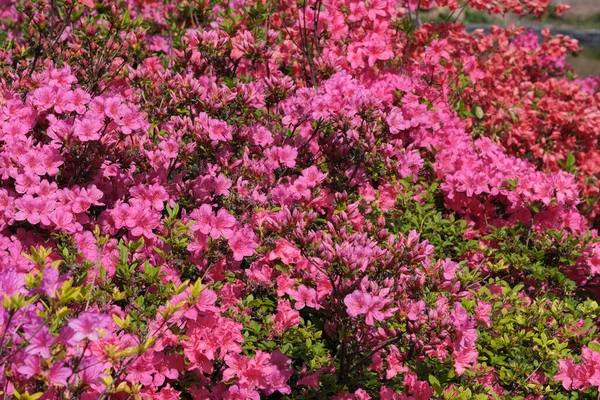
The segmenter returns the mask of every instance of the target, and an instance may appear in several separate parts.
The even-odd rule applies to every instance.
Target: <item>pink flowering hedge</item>
[[[457,16],[466,6],[493,14],[510,12],[540,17],[568,9],[545,0],[409,0],[301,0],[201,0],[170,2],[155,0],[5,0],[0,7],[0,399],[406,399],[596,399],[600,382],[600,240],[597,233],[599,164],[600,79],[579,79],[565,62],[566,55],[578,49],[574,40],[544,32],[543,39],[516,27],[467,33],[458,22],[421,23],[422,10],[445,5]]]

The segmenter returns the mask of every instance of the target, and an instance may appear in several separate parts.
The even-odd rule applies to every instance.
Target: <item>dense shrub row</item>
[[[578,50],[574,40],[545,33],[542,43],[519,27],[467,34],[459,23],[420,24],[419,10],[444,5],[456,14],[469,7],[495,14],[509,12],[543,15],[565,11],[546,0],[397,1],[393,0],[181,1],[6,0],[0,4],[0,294],[0,398],[9,399],[371,399],[596,398],[600,384],[600,312],[595,289],[600,271],[600,241],[596,233],[599,115],[598,79],[579,80],[565,63],[566,53]]]

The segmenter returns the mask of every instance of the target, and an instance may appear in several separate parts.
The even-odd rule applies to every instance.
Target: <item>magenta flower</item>
[[[490,314],[492,310],[492,306],[490,303],[483,301],[478,301],[475,310],[476,313],[475,318],[478,321],[482,323],[487,327],[491,327],[491,323]]]
[[[193,231],[199,231],[207,236],[211,232],[212,228],[212,220],[214,215],[211,206],[207,204],[204,204],[199,208],[193,211],[189,216],[197,222],[189,228]]]
[[[219,237],[223,237],[227,239],[232,238],[234,230],[237,224],[235,217],[230,214],[224,209],[220,209],[215,216],[213,215],[211,219],[211,227],[210,236],[214,239],[218,239]]]
[[[345,297],[344,302],[347,308],[347,312],[351,317],[355,317],[359,315],[365,314],[365,322],[371,326],[374,324],[374,320],[380,321],[386,318],[388,316],[382,310],[389,302],[389,300],[385,300],[381,297],[372,295],[359,290],[356,290]]]
[[[26,348],[26,353],[32,355],[38,355],[44,358],[51,358],[51,346],[54,344],[55,338],[49,331],[48,327],[44,326],[40,331],[36,333],[34,337],[29,340],[29,344]]]
[[[256,241],[258,238],[250,228],[244,227],[236,232],[229,238],[228,242],[230,247],[233,252],[234,259],[237,261],[241,261],[245,256],[251,256],[255,253],[255,249],[260,245]]]
[[[232,131],[228,124],[222,121],[212,119],[209,123],[208,131],[209,139],[217,141],[227,141],[232,140]]]
[[[317,310],[320,309],[320,305],[318,303],[316,290],[313,288],[307,288],[305,285],[301,284],[298,289],[292,292],[292,296],[296,302],[295,303],[294,308],[299,311],[305,307],[309,307],[313,308]]]
[[[111,322],[111,317],[92,311],[81,313],[77,319],[69,321],[68,326],[74,331],[72,339],[77,342],[87,339],[91,341],[96,341],[106,336],[110,333],[108,329]]]
[[[24,358],[22,365],[17,368],[17,372],[22,375],[25,379],[29,379],[34,376],[42,373],[40,362],[40,356],[28,356]]]
[[[74,135],[79,138],[83,142],[91,141],[100,139],[100,131],[103,127],[103,123],[97,119],[89,118],[85,118],[82,120],[75,120],[74,129]]]
[[[60,386],[68,386],[68,379],[72,376],[72,371],[70,368],[66,367],[64,362],[58,362],[53,364],[49,371],[45,374],[49,380],[51,385]]]
[[[65,95],[66,101],[64,108],[66,111],[70,112],[74,111],[81,115],[85,113],[86,109],[86,105],[90,102],[91,98],[89,94],[83,90],[78,88],[73,91],[70,91]]]
[[[30,224],[38,224],[40,221],[40,217],[39,210],[41,205],[42,205],[39,198],[33,198],[31,195],[27,194],[24,196],[16,200],[15,203],[16,206],[19,211],[15,214],[15,219],[19,221],[27,220]]]

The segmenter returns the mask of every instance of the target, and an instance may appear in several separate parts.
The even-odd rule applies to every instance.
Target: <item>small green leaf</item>
[[[438,379],[435,376],[431,375],[430,374],[428,380],[435,392],[435,393],[439,395],[443,393],[443,388],[440,383]]]
[[[475,115],[476,115],[478,119],[482,119],[484,115],[484,113],[481,107],[480,106],[476,106],[475,109]]]
[[[589,342],[587,346],[587,347],[596,352],[600,352],[600,343],[594,342]]]

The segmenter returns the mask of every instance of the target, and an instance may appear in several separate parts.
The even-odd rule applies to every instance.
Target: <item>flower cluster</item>
[[[560,381],[561,381],[564,388],[568,390],[572,388],[584,390],[591,386],[600,386],[600,372],[598,371],[598,367],[600,359],[600,353],[585,347],[582,350],[582,365],[575,365],[573,359],[559,360],[559,373],[553,378]]]
[[[113,2],[20,0],[0,4],[0,24],[4,32],[0,52],[0,297],[0,397],[26,399],[254,399],[265,398],[406,399],[516,397],[529,399],[591,396],[597,388],[600,309],[593,296],[600,273],[600,240],[590,224],[596,211],[594,187],[598,81],[570,79],[564,55],[577,46],[567,38],[546,36],[542,44],[519,28],[467,34],[459,23],[420,24],[415,14],[435,6],[546,15],[549,1],[372,1],[336,0],[263,2],[253,0],[184,2],[121,0]]]

